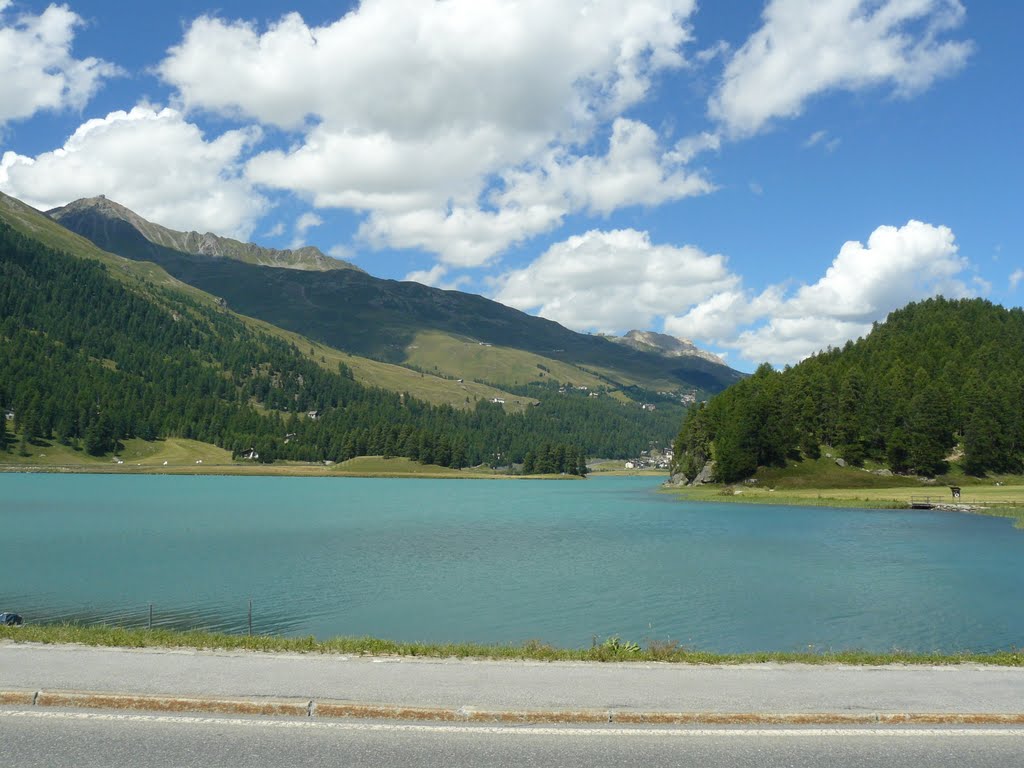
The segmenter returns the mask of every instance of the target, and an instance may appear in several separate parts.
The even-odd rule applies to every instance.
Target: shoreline
[[[141,467],[74,465],[0,465],[0,474],[67,474],[175,476],[265,477],[420,479],[480,480],[574,480],[585,479],[571,475],[518,475],[454,470],[421,472],[348,470],[316,465],[272,465],[205,465],[201,467],[191,466],[145,466]]]
[[[927,507],[915,507],[916,502],[930,489],[904,486],[883,486],[844,488],[836,487],[774,489],[762,487],[740,487],[725,485],[679,486],[664,483],[658,492],[673,496],[680,502],[696,502],[759,505],[903,510],[918,509],[922,511],[965,514],[1012,519],[1017,528],[1024,528],[1024,485],[992,486],[966,486],[961,500],[940,500],[933,494],[929,499]]]

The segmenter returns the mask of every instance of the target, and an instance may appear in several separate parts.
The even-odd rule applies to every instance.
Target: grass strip
[[[615,662],[634,661],[726,665],[761,663],[839,664],[869,666],[896,664],[913,665],[952,665],[970,663],[1012,667],[1024,667],[1024,650],[1013,649],[991,653],[958,652],[954,653],[902,651],[874,652],[859,650],[809,650],[805,652],[765,652],[726,654],[687,649],[674,641],[650,641],[645,647],[613,636],[582,649],[558,648],[539,641],[530,641],[521,645],[489,645],[470,643],[406,643],[367,637],[341,637],[320,641],[313,637],[253,636],[206,632],[201,630],[135,629],[107,626],[87,626],[64,623],[48,625],[28,625],[21,627],[0,627],[0,641],[28,642],[48,644],[77,644],[106,647],[135,648],[181,648],[322,654],[511,660]]]

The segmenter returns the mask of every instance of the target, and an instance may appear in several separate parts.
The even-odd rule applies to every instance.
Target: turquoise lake
[[[0,610],[18,611],[29,621],[69,619],[145,626],[152,602],[155,625],[245,632],[250,598],[255,632],[294,635],[368,635],[405,641],[521,642],[532,639],[577,648],[613,634],[638,642],[673,639],[690,648],[726,652],[820,649],[987,651],[1019,647],[1024,641],[1024,535],[1007,520],[947,513],[685,503],[659,492],[656,478],[593,478],[583,482],[122,476],[102,475],[0,474]]]

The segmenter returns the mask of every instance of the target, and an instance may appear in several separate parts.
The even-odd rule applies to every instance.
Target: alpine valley
[[[313,248],[279,251],[210,234],[176,232],[146,220],[104,196],[80,200],[46,214],[0,194],[0,402],[6,414],[0,445],[10,455],[35,455],[49,446],[101,457],[116,455],[128,440],[192,439],[266,462],[280,460],[341,462],[357,456],[382,455],[449,467],[523,465],[539,473],[584,473],[587,457],[624,458],[670,446],[689,400],[702,399],[745,377],[713,356],[681,340],[634,330],[621,339],[579,333],[475,295],[379,278]]]

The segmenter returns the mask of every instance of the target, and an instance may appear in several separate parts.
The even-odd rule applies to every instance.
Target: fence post
[[[252,600],[250,597],[248,608],[248,633],[251,638],[252,635]]]
[[[153,604],[149,602],[148,630],[152,631],[153,619]]]

